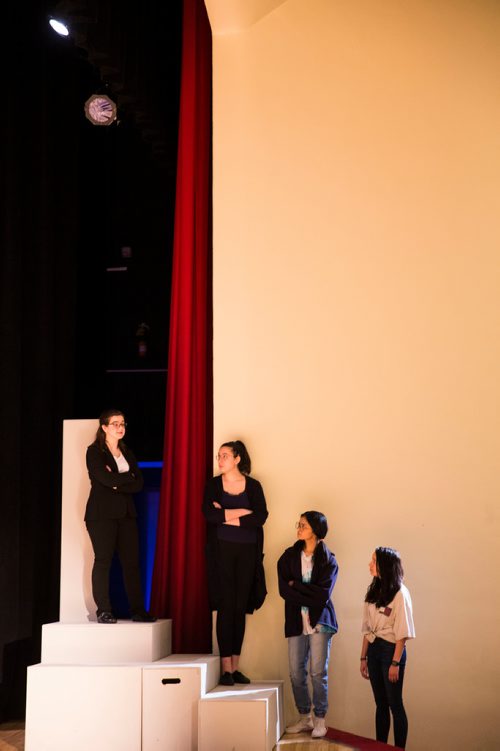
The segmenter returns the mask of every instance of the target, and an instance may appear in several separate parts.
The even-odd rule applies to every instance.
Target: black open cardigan
[[[217,527],[225,522],[225,509],[218,509],[213,506],[213,501],[221,504],[223,495],[222,474],[208,481],[205,488],[202,510],[207,522],[207,529],[206,552],[208,588],[210,606],[212,610],[219,610],[221,594],[218,573],[218,548]],[[252,513],[240,518],[240,526],[245,527],[252,527],[256,529],[257,544],[256,567],[256,576],[247,607],[247,613],[251,613],[262,605],[265,595],[265,582],[259,581],[263,574],[262,570],[263,548],[263,526],[267,518],[268,514],[265,498],[261,484],[251,476],[246,476],[246,493]]]
[[[306,584],[302,582],[301,555],[304,545],[304,541],[298,540],[293,546],[286,549],[278,562],[278,579],[280,596],[285,600],[285,637],[297,636],[303,633],[303,625],[301,613],[302,606],[308,607],[311,627],[315,628],[318,623],[327,625],[337,631],[338,627],[336,616],[331,597],[338,573],[338,566],[335,556],[328,548],[323,541],[319,542],[314,555],[313,566],[310,583]]]

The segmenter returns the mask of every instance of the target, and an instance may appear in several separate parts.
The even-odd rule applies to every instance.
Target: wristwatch
[[[399,667],[400,666],[400,662],[398,661],[392,660],[391,662],[391,666],[395,666]]]

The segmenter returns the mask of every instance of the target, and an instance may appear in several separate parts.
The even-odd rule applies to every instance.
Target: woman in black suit
[[[133,621],[150,622],[157,620],[145,611],[140,577],[138,533],[136,519],[137,515],[132,494],[140,491],[143,486],[142,473],[132,452],[123,442],[126,425],[123,413],[117,410],[107,410],[101,414],[95,441],[87,449],[86,462],[91,484],[91,489],[86,509],[85,520],[94,550],[95,558],[92,573],[92,589],[97,608],[97,619],[99,623],[116,623],[109,597],[109,574],[114,552],[118,551]]]

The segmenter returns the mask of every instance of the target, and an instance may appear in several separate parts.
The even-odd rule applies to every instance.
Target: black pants
[[[120,559],[125,587],[132,615],[144,610],[142,587],[140,578],[138,533],[136,519],[132,517],[124,517],[116,519],[100,520],[88,520],[86,524],[92,544],[95,556],[92,574],[92,588],[93,596],[97,606],[97,614],[104,612],[112,612],[109,594],[109,576],[113,555],[117,551]]]
[[[218,540],[218,572],[221,589],[222,601],[217,614],[217,638],[221,657],[227,657],[240,654],[244,636],[246,613],[250,591],[254,580],[256,560],[256,545]]]
[[[395,644],[377,637],[368,647],[368,665],[369,677],[376,704],[376,740],[387,743],[390,726],[390,713],[392,713],[394,730],[394,742],[396,747],[405,749],[408,730],[408,722],[402,699],[402,693],[406,659],[406,648],[403,652],[399,669],[399,680],[395,683],[390,682],[388,677],[389,669],[394,654]]]

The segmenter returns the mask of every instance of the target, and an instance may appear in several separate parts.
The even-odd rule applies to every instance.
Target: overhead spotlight
[[[49,19],[49,24],[53,30],[57,33],[62,36],[69,36],[70,31],[67,25],[63,22],[54,18]]]

